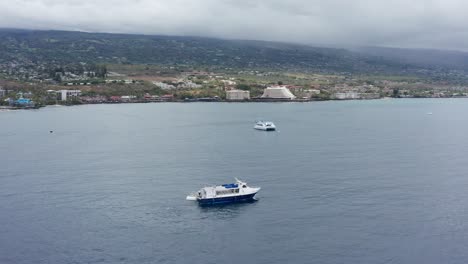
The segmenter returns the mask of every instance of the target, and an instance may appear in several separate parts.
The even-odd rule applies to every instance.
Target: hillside
[[[369,56],[377,57],[387,61],[391,61],[400,64],[411,64],[419,67],[434,68],[442,68],[464,70],[468,70],[468,53],[459,51],[434,50],[430,49],[407,49],[395,48],[373,47],[360,47],[352,50],[358,53]]]
[[[375,72],[398,71],[404,70],[406,66],[383,60],[377,57],[358,54],[344,49],[319,48],[300,45],[255,41],[242,41],[192,37],[155,36],[52,31],[4,30],[0,30],[0,62],[9,62],[19,60],[38,62],[48,62],[53,61],[61,63],[88,62],[123,63],[146,64],[212,66],[239,68],[268,68],[275,69],[347,72]]]
[[[196,37],[184,37],[94,33],[59,31],[43,31],[0,29],[0,65],[25,65],[30,68],[40,64],[42,68],[53,67],[82,62],[91,63],[175,65],[179,66],[246,69],[268,69],[280,71],[293,71],[327,73],[353,73],[370,75],[376,74],[414,75],[439,76],[446,76],[447,72],[453,69],[460,70],[466,70],[466,55],[458,60],[444,61],[439,66],[432,63],[423,63],[414,56],[412,50],[401,51],[397,54],[388,49],[381,49],[351,50],[331,48],[322,48],[300,45],[273,42],[228,40]],[[445,53],[440,52],[439,57],[443,57]]]

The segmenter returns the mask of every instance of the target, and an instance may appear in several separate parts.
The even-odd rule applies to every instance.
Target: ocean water
[[[468,263],[468,99],[393,100],[299,103],[183,103],[92,105],[69,107],[49,107],[33,111],[0,112],[0,264],[59,263],[279,263]],[[250,185],[262,187],[256,203],[204,208],[185,200],[185,195],[207,185],[233,182],[234,176],[246,180]],[[275,122],[279,130],[275,132],[263,132],[252,129],[255,119],[267,119]]]

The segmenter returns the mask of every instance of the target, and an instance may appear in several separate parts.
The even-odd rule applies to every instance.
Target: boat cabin
[[[216,194],[217,196],[219,195],[223,195],[232,194],[239,193],[239,188],[234,189],[220,190],[216,190]]]
[[[213,187],[206,187],[197,192],[197,196],[200,198],[207,198],[220,196],[231,195],[235,195],[240,193],[240,189],[243,188],[247,188],[247,184],[240,182],[239,183],[235,183],[227,184],[222,185]]]

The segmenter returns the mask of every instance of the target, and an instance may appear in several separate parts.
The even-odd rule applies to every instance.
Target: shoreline
[[[428,97],[396,98],[390,97],[383,97],[385,98],[367,99],[350,99],[344,100],[340,99],[318,100],[308,100],[304,99],[298,100],[265,99],[241,100],[195,100],[178,100],[156,101],[141,101],[115,102],[103,102],[91,103],[69,104],[42,105],[34,107],[1,106],[0,107],[0,112],[8,111],[25,110],[37,110],[41,108],[50,107],[54,107],[63,106],[68,107],[72,106],[89,105],[124,104],[136,104],[159,103],[300,103],[323,102],[327,102],[334,101],[332,102],[357,101],[373,101],[377,100],[410,99],[468,99],[468,97],[442,97],[438,98]]]

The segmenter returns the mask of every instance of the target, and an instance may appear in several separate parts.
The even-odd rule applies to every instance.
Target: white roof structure
[[[293,94],[292,94],[290,90],[284,86],[274,86],[272,87],[267,87],[264,91],[263,95],[260,97],[264,98],[281,99],[294,99],[297,97]]]

